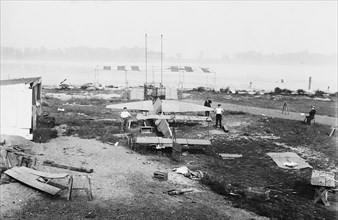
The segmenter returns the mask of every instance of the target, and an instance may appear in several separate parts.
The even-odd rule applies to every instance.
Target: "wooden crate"
[[[168,174],[167,172],[157,171],[155,172],[154,173],[154,178],[160,180],[164,181],[168,180]]]

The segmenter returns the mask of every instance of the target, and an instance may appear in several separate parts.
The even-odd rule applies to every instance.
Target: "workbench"
[[[333,172],[329,172],[314,170],[312,171],[311,182],[311,186],[312,184],[315,188],[314,200],[314,204],[320,201],[322,201],[323,202],[325,206],[330,206],[330,204],[327,199],[328,190],[332,189],[330,188],[335,188],[335,183],[334,174]]]

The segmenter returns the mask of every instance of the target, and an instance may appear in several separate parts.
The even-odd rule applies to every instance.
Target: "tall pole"
[[[214,89],[216,92],[216,72],[214,70]]]
[[[145,34],[145,84],[147,84],[147,34]]]
[[[125,81],[126,87],[128,90],[128,85],[127,74],[127,70],[125,70]]]
[[[311,90],[311,85],[312,77],[311,76],[309,77],[308,90]]]
[[[163,35],[161,35],[161,87],[163,84]]]

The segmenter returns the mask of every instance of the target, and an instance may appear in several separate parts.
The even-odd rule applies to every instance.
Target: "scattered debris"
[[[242,154],[225,154],[221,153],[219,154],[222,158],[223,159],[230,159],[241,158],[242,156]]]
[[[227,133],[228,131],[229,133],[229,131],[225,125],[222,126],[223,131]]]
[[[173,171],[176,171],[174,172],[182,174],[186,177],[191,179],[198,180],[202,179],[204,175],[202,171],[198,170],[196,171],[192,171],[190,170],[186,167],[181,167],[179,168],[174,168]]]
[[[57,135],[60,136],[65,136],[68,128],[68,125],[64,124],[62,124],[53,128],[57,131]]]
[[[182,152],[182,156],[186,156],[190,153],[186,151],[184,152]]]
[[[189,171],[190,170],[186,167],[181,167],[179,168],[174,168],[173,171],[175,171],[177,173],[183,174],[184,175],[188,173]]]
[[[334,132],[335,134],[336,128],[337,127],[332,127],[332,129],[329,135],[329,137],[333,136]]]
[[[167,194],[172,196],[175,195],[181,195],[185,193],[192,192],[193,192],[196,190],[189,188],[185,189],[177,190],[170,190],[166,193],[169,193]]]
[[[268,190],[263,187],[248,187],[248,188],[244,190],[244,195],[245,193],[246,198],[258,200],[262,201],[266,201],[270,199],[269,196],[270,190]]]
[[[265,139],[269,139],[273,140],[280,139],[280,137],[271,135],[272,136],[260,136],[260,138]]]
[[[44,162],[43,160],[43,165],[48,166],[56,167],[58,168],[67,169],[80,172],[92,173],[93,171],[93,169],[90,169],[74,167],[66,165],[64,165],[56,164],[54,161],[46,160]]]
[[[297,166],[298,164],[292,161],[290,162],[285,162],[282,164],[288,167],[293,168]]]

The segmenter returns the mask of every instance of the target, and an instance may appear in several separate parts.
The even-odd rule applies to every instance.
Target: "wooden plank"
[[[136,137],[135,142],[135,143],[140,144],[171,144],[173,143],[172,139],[168,138],[151,137]]]
[[[205,145],[210,146],[211,144],[212,143],[208,140],[196,139],[184,139],[178,138],[177,137],[176,142],[183,145]]]
[[[92,173],[93,171],[93,169],[89,169],[80,167],[76,167],[65,165],[58,164],[53,161],[52,161],[47,160],[43,162],[43,165],[48,166],[60,168],[65,169],[67,169],[80,172]]]
[[[330,133],[329,137],[333,136],[334,132],[335,134],[336,128],[334,127],[332,127],[332,129]]]
[[[140,144],[172,144],[173,142],[174,141],[170,138],[149,137],[148,137],[136,137],[135,142],[135,143]],[[196,139],[194,139],[178,138],[177,137],[176,142],[182,145],[199,145],[210,146],[211,144],[212,143],[208,140]]]
[[[14,167],[15,171],[16,171],[20,173],[28,173],[45,178],[54,179],[61,179],[66,177],[70,174],[68,173],[48,173],[40,171],[25,167]]]
[[[62,190],[58,188],[44,183],[39,182],[37,179],[38,177],[32,174],[26,173],[19,173],[11,169],[10,170],[6,170],[4,173],[20,182],[21,182],[32,187],[40,190],[50,194],[52,195],[56,195],[57,193],[61,191]]]

